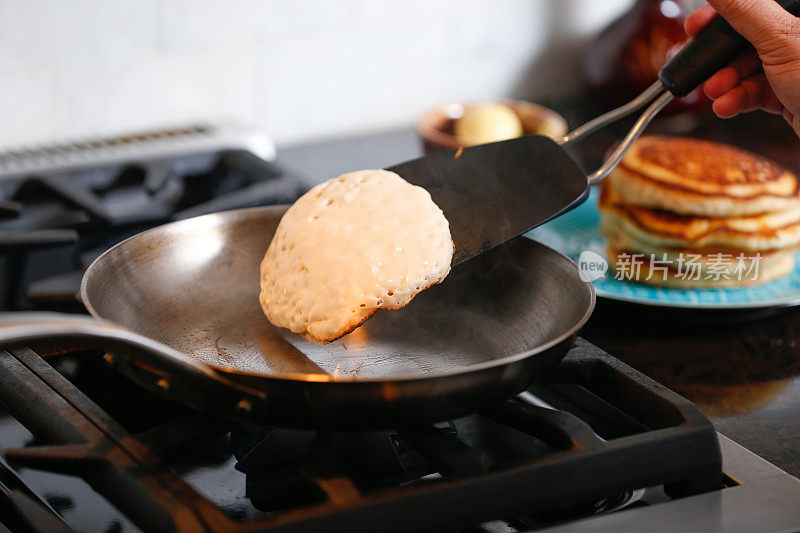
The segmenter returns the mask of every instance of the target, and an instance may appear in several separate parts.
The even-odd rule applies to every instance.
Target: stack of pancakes
[[[800,244],[800,183],[795,175],[768,160],[727,145],[692,139],[661,136],[645,136],[638,141],[603,185],[600,198],[601,230],[607,238],[607,253],[618,278],[671,287],[726,287],[766,282],[788,274],[794,268],[794,253]]]

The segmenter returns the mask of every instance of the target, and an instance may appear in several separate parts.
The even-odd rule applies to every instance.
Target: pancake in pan
[[[439,282],[449,273],[454,248],[447,219],[426,190],[408,183],[395,173],[383,170],[364,170],[346,174],[314,187],[287,210],[280,222],[261,263],[260,302],[265,315],[273,324],[303,335],[311,342],[328,343],[352,331],[380,309],[398,309],[408,304],[418,293]]]

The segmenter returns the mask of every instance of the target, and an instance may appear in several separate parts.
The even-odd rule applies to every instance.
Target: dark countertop
[[[720,432],[795,476],[800,477],[800,308],[744,313],[720,313],[669,311],[616,303],[600,299],[593,317],[582,332],[582,336],[624,361],[695,402],[713,421]],[[278,161],[310,177],[310,184],[318,183],[346,171],[382,167],[421,155],[421,146],[412,129],[408,128],[350,138],[324,141],[278,150]],[[752,114],[729,121],[709,119],[701,123],[672,118],[653,125],[654,131],[673,132],[718,140],[741,146],[770,157],[800,173],[800,144],[781,119],[761,114]],[[627,126],[623,124],[591,139],[577,155],[590,166],[596,165],[605,151]],[[598,112],[584,104],[568,104],[555,107],[563,112],[572,126]]]

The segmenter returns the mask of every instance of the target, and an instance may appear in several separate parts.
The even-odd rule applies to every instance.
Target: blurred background
[[[631,0],[337,0],[126,0],[26,1],[0,0],[0,117],[0,144],[5,147],[138,130],[197,121],[230,121],[254,126],[269,135],[280,147],[316,139],[410,125],[425,109],[449,101],[466,101],[512,97],[540,101],[562,100],[582,90],[581,55],[595,34],[637,3]],[[689,9],[702,2],[683,2]]]

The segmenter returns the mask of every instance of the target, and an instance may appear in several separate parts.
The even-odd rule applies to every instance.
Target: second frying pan
[[[527,239],[514,240],[455,268],[443,283],[423,292],[403,310],[378,313],[363,326],[334,343],[319,346],[269,324],[258,304],[259,264],[286,207],[265,207],[213,214],[164,225],[132,237],[105,252],[87,269],[81,290],[84,302],[95,319],[62,315],[31,316],[20,313],[0,317],[0,345],[41,340],[91,339],[114,354],[108,359],[143,385],[196,407],[263,424],[343,428],[386,427],[454,418],[522,391],[549,366],[561,359],[594,307],[592,285],[579,279],[577,266],[560,253]]]

